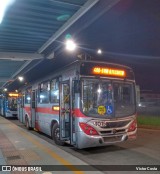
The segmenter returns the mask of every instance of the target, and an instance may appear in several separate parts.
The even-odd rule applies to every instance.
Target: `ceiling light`
[[[2,22],[3,18],[8,6],[12,4],[14,1],[15,0],[0,0],[0,24]]]
[[[7,91],[7,88],[4,88],[4,91]]]
[[[19,81],[23,81],[25,79],[21,76],[18,77]]]
[[[69,51],[74,51],[76,49],[76,45],[74,41],[70,39],[69,39],[67,40],[66,41],[66,49]]]
[[[97,54],[102,54],[102,50],[100,49],[98,49],[97,52]]]

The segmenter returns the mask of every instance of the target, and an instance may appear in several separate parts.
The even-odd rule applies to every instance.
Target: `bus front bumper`
[[[77,148],[81,149],[85,148],[92,147],[104,146],[113,144],[121,142],[128,140],[135,140],[136,138],[137,133],[137,129],[134,131],[125,133],[125,134],[108,135],[104,136],[97,135],[92,136],[88,135],[81,131],[82,132],[77,132],[77,140],[78,140],[77,144]]]
[[[17,117],[17,111],[8,111],[5,113],[6,117]]]

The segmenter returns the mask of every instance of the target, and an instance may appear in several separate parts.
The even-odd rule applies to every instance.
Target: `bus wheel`
[[[52,128],[52,138],[55,142],[57,145],[63,146],[65,143],[66,142],[61,141],[60,138],[59,126],[58,123],[55,123],[53,127]]]
[[[30,130],[29,123],[29,121],[27,117],[26,119],[26,123],[25,121],[26,125],[26,127],[29,131]]]

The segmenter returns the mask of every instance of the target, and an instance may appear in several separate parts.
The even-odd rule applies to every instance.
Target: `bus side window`
[[[51,82],[51,103],[59,103],[59,84],[57,79],[53,79]]]
[[[31,95],[29,90],[25,92],[25,99],[24,97],[25,101],[25,104],[30,104],[31,100]]]
[[[44,82],[40,84],[39,97],[39,103],[49,103],[49,97],[50,89],[50,85],[49,81],[45,82]]]

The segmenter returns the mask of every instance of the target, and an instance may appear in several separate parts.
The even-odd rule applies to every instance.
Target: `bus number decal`
[[[92,123],[96,126],[102,127],[106,127],[107,126],[107,122],[105,121],[95,121]]]

